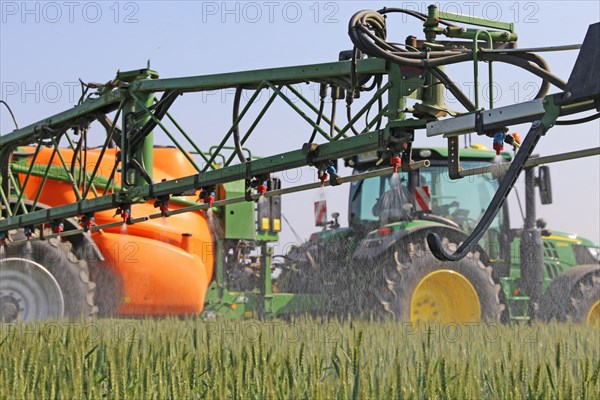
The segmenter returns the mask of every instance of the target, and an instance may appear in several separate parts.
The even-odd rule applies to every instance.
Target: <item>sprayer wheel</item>
[[[383,310],[388,314],[401,321],[421,322],[462,323],[483,321],[490,322],[498,322],[504,307],[499,301],[500,285],[494,283],[492,276],[492,268],[484,265],[480,259],[480,252],[472,252],[458,262],[443,262],[435,258],[429,249],[423,237],[417,237],[414,241],[401,245],[389,252],[378,268],[374,269],[373,283],[378,289],[373,293]],[[450,251],[454,251],[458,245],[445,237],[442,242]]]
[[[98,315],[102,317],[111,317],[118,314],[119,305],[123,296],[123,291],[120,279],[116,273],[106,263],[99,248],[88,234],[71,236],[70,240],[72,241],[73,253],[80,259],[85,261],[88,265],[90,278],[96,285],[96,291],[95,302],[98,309]]]
[[[48,240],[23,243],[13,246],[7,246],[6,253],[6,259],[17,259],[30,260],[38,264],[51,275],[58,285],[64,301],[64,311],[61,315],[71,319],[90,318],[99,311],[94,303],[94,298],[96,285],[89,280],[89,273],[88,266],[85,260],[78,259],[70,250],[70,245],[54,238]],[[17,319],[22,317],[18,314]],[[28,314],[23,311],[23,315]]]

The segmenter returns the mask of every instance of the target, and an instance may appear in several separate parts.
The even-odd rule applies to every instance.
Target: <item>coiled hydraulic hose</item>
[[[394,12],[404,13],[425,21],[428,16],[414,11],[393,8],[377,11],[365,10],[357,12],[349,21],[349,35],[356,48],[368,55],[382,58],[400,65],[422,68],[430,71],[457,99],[467,110],[473,111],[475,107],[471,102],[439,67],[473,60],[473,51],[465,49],[449,51],[411,51],[386,41],[386,23],[384,14]],[[517,53],[487,52],[479,50],[479,61],[498,62],[504,62],[524,69],[542,79],[542,83],[535,98],[540,98],[546,95],[551,84],[562,90],[566,89],[566,83],[562,80],[549,72],[549,68],[543,58],[531,53]],[[451,27],[455,26],[441,19],[440,23]]]

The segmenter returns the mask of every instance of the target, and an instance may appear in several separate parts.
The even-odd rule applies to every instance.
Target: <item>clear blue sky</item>
[[[347,33],[348,20],[354,12],[365,8],[376,9],[386,5],[426,11],[427,2],[294,2],[290,1],[242,2],[147,1],[139,2],[40,2],[0,1],[0,97],[11,105],[21,126],[71,107],[78,97],[77,80],[107,82],[117,71],[144,67],[149,59],[162,78],[334,61],[340,50],[352,48]],[[520,47],[542,46],[581,43],[588,25],[600,19],[600,10],[598,1],[578,2],[480,2],[443,2],[442,10],[515,22]],[[568,162],[552,167],[554,205],[539,207],[538,215],[547,219],[550,228],[580,234],[600,243],[600,215],[599,162],[597,158]],[[196,140],[205,148],[219,140],[230,121],[232,92],[194,97],[177,105],[173,113],[192,131]],[[309,127],[279,107],[269,114],[249,146],[258,154],[267,155],[299,148],[311,132]],[[536,152],[546,155],[600,146],[600,125],[596,121],[579,126],[554,128],[542,140]],[[513,68],[497,66],[495,72],[501,94],[497,102],[501,105],[527,100],[539,80]],[[284,212],[303,238],[316,229],[312,225],[312,203],[319,193],[309,192],[284,198]],[[390,17],[389,35],[392,40],[401,41],[410,34],[422,36],[420,24],[398,17]],[[567,80],[577,54],[572,51],[559,54],[545,54],[553,72]],[[340,211],[345,225],[347,208],[347,186],[326,190],[330,211]],[[464,64],[449,70],[453,78],[465,89],[472,80],[471,65]],[[0,107],[0,134],[14,129],[5,109]],[[439,140],[417,135],[416,144],[422,146],[444,144]],[[303,168],[299,182],[314,181],[313,172]],[[291,242],[295,239],[285,224],[281,242]],[[512,227],[522,226],[517,209],[513,206]],[[511,127],[524,134],[528,127]],[[305,93],[315,89],[307,87]]]

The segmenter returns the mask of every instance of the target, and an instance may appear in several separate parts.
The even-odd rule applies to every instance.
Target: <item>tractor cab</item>
[[[498,179],[489,173],[456,180],[450,179],[447,166],[447,154],[445,148],[413,149],[413,160],[418,161],[426,159],[431,161],[430,167],[408,172],[400,172],[396,174],[373,177],[352,182],[349,196],[348,219],[351,227],[360,230],[369,230],[368,238],[386,235],[425,223],[443,224],[468,234],[473,230],[481,216],[488,206],[498,186]],[[495,152],[479,148],[477,149],[466,149],[461,152],[461,165],[465,168],[475,168],[488,165],[495,161]],[[495,219],[481,244],[488,254],[499,255],[497,236],[507,228],[502,209]],[[377,168],[378,157],[376,153],[364,153],[346,161],[346,165],[354,167],[354,174],[366,172]],[[509,161],[511,157],[509,153],[502,153],[501,161]],[[396,208],[396,212],[389,211]],[[385,161],[379,164],[386,165]]]

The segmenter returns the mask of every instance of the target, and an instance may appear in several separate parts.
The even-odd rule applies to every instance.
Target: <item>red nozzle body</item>
[[[123,221],[127,223],[127,222],[130,218],[130,213],[128,209],[121,209],[120,215],[123,220]]]
[[[168,204],[163,202],[164,203],[161,203],[159,207],[162,217],[166,217],[167,215],[168,210],[169,212]]]
[[[211,193],[210,195],[206,196],[205,200],[203,201],[209,205],[209,208],[213,208],[212,207],[213,202],[214,204],[215,198]]]
[[[262,197],[267,190],[267,186],[263,184],[261,184],[257,186],[257,191]]]
[[[397,173],[401,164],[401,158],[396,156],[390,158],[390,163],[394,168],[394,173]]]

